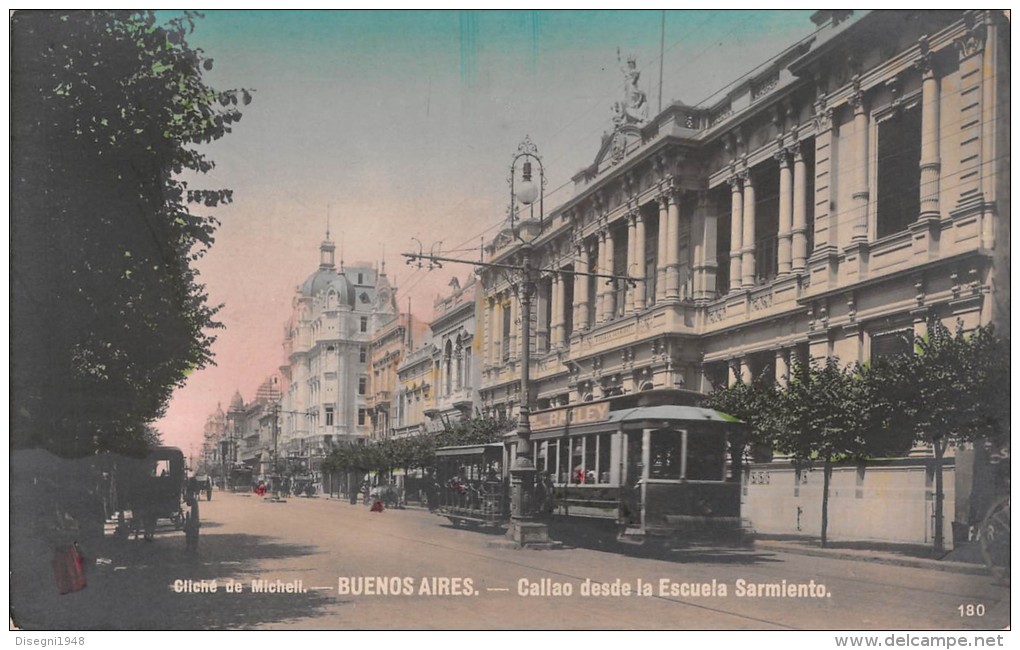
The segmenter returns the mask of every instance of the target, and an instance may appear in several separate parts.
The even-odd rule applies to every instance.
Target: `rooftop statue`
[[[625,78],[623,100],[613,103],[613,121],[618,126],[630,124],[642,124],[648,120],[648,108],[646,95],[638,86],[640,72],[636,66],[636,58],[632,55],[628,56],[625,65],[617,48],[617,59]]]

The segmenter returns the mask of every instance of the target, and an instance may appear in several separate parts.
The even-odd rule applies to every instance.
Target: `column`
[[[788,356],[789,350],[781,348],[776,350],[775,365],[776,381],[778,386],[785,386],[789,384],[790,366],[790,362]]]
[[[574,248],[576,256],[574,282],[574,302],[576,306],[575,316],[573,320],[575,332],[587,329],[590,325],[588,321],[588,283],[590,279],[586,274],[589,270],[589,252],[586,245],[583,241]]]
[[[922,124],[920,166],[920,218],[940,217],[939,197],[940,175],[940,141],[939,137],[940,101],[940,82],[935,73],[931,53],[928,49],[926,39],[921,39],[922,57],[914,64],[922,71]]]
[[[778,275],[788,274],[792,268],[792,251],[793,205],[792,189],[793,182],[790,161],[790,150],[782,149],[776,155],[780,167],[779,182],[778,246]]]
[[[616,296],[615,292],[616,284],[616,280],[607,280],[603,278],[599,280],[606,287],[605,292],[604,320],[609,321],[614,319],[616,315]],[[601,272],[610,275],[614,274],[614,245],[613,232],[607,227],[605,233],[605,270]]]
[[[646,247],[646,226],[644,217],[638,210],[634,217],[636,226],[634,231],[635,235],[634,249],[636,265],[633,272],[639,281],[630,291],[633,295],[634,311],[640,311],[646,307],[646,291],[647,285],[645,281],[647,275],[645,251]]]
[[[667,220],[667,270],[666,274],[667,290],[666,298],[679,299],[679,208],[678,204],[679,198],[679,191],[665,192],[659,200],[666,204]]]
[[[854,113],[854,136],[852,146],[855,152],[853,167],[854,173],[851,187],[853,188],[852,199],[853,204],[851,242],[863,242],[868,240],[868,204],[869,200],[868,165],[869,120],[865,105],[863,94],[859,86],[859,80],[854,80],[856,92],[850,96],[849,101]]]
[[[709,192],[701,191],[698,195],[695,217],[694,242],[694,300],[710,300],[714,298],[716,293],[716,270],[719,264],[715,258],[717,249],[717,216],[711,201]]]
[[[606,284],[604,279],[596,277],[591,279],[596,283],[596,324],[599,325],[605,322],[606,318]],[[606,231],[603,230],[598,233],[596,238],[597,256],[597,273],[604,274],[606,267]]]
[[[753,380],[751,360],[750,356],[746,356],[741,358],[739,363],[740,367],[740,378],[742,382],[749,385]]]
[[[740,359],[731,359],[727,361],[728,369],[728,386],[732,387],[740,381],[741,378]]]
[[[637,259],[638,255],[637,248],[637,224],[638,218],[636,214],[632,213],[625,217],[628,229],[628,238],[627,259],[625,275],[630,276],[637,276]],[[623,285],[625,305],[623,311],[627,314],[632,313],[640,308],[636,304],[637,292],[629,287],[625,282],[621,282]]]
[[[508,346],[509,346],[509,354],[510,358],[515,358],[519,356],[518,347],[518,338],[517,331],[519,324],[519,300],[515,297],[511,297],[509,301],[510,319],[510,330]],[[518,291],[523,292],[523,286]]]
[[[656,264],[656,301],[660,302],[665,299],[667,290],[666,284],[668,249],[669,238],[668,237],[668,217],[667,204],[659,200],[659,213],[658,240]]]
[[[551,307],[552,311],[551,320],[551,325],[552,329],[550,343],[550,347],[555,348],[561,346],[563,342],[564,326],[564,296],[565,292],[562,285],[562,280],[559,272],[554,272],[552,276],[552,296]]]
[[[740,176],[734,175],[727,180],[730,184],[732,193],[731,216],[730,261],[730,291],[740,290],[741,282],[741,250],[743,235],[743,202]]]
[[[744,175],[743,198],[743,235],[741,247],[741,287],[745,289],[753,287],[755,278],[755,190],[750,170]]]
[[[490,357],[489,361],[491,365],[499,365],[502,361],[502,325],[503,321],[502,306],[502,299],[499,293],[495,295],[492,300],[492,315],[491,338],[492,344],[490,350]]]
[[[795,142],[792,148],[793,156],[793,186],[792,209],[792,272],[799,272],[804,271],[806,267],[807,249],[806,225],[807,189],[807,172],[799,142]]]

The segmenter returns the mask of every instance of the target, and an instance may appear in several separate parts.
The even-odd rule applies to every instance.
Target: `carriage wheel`
[[[992,505],[980,526],[980,544],[982,555],[986,564],[993,576],[1003,579],[1008,583],[1010,578],[1010,497],[1006,496],[998,500]]]

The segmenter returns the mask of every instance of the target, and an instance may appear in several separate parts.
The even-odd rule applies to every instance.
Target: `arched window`
[[[463,361],[463,349],[458,341],[455,357],[455,388],[460,389],[463,385],[463,368],[464,370]]]

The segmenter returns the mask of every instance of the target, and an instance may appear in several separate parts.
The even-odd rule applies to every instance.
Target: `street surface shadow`
[[[549,537],[569,547],[582,548],[633,557],[662,560],[671,562],[744,565],[781,562],[772,552],[759,550],[748,544],[737,544],[730,540],[709,541],[700,540],[695,544],[684,544],[680,542],[653,539],[641,544],[621,542],[617,538],[617,528],[613,522],[580,522],[553,518],[549,523]]]
[[[38,562],[40,554],[12,553],[10,616],[14,625],[25,630],[185,630],[244,629],[314,616],[339,602],[321,592],[258,594],[250,592],[250,581],[245,581],[243,593],[225,593],[225,579],[251,578],[261,561],[312,555],[318,551],[312,546],[272,543],[268,537],[244,534],[202,534],[198,552],[185,551],[183,535],[165,534],[151,542],[105,538],[81,549],[86,559],[87,586],[80,591],[59,596],[55,587],[53,570],[48,562]],[[172,589],[175,580],[218,581],[216,593],[177,593]],[[297,574],[288,571],[257,576],[269,580],[292,580]]]

